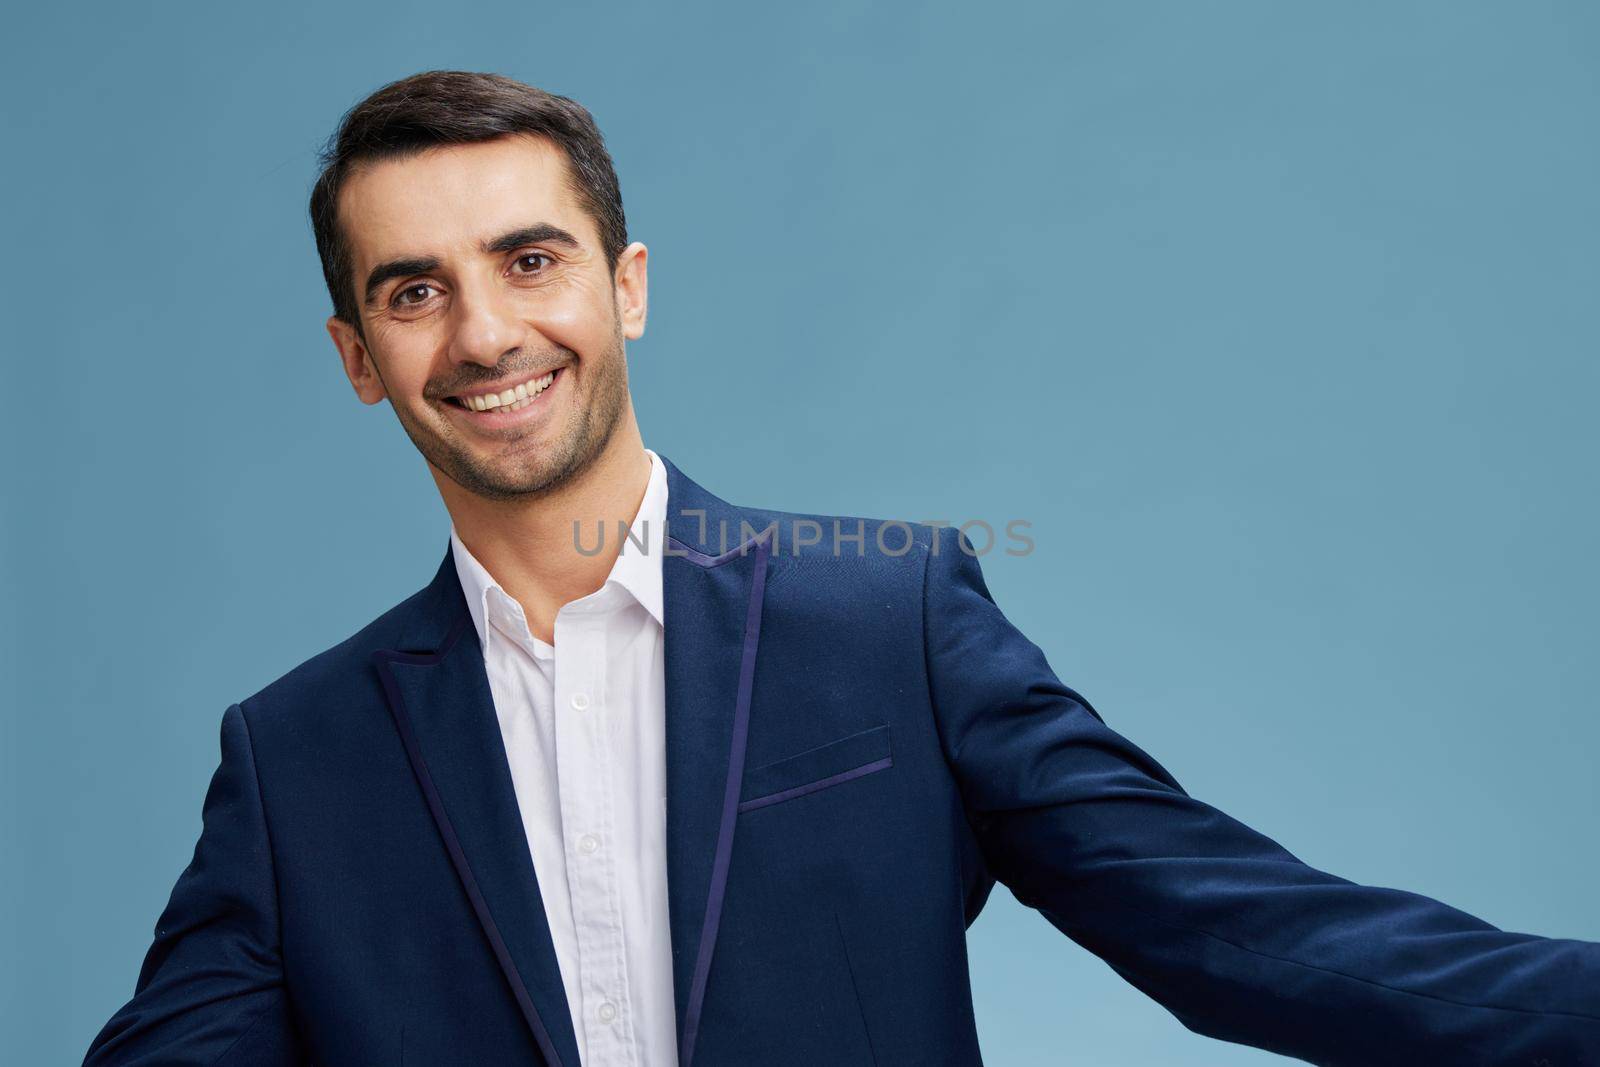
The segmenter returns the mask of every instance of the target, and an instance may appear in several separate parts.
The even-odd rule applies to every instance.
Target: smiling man
[[[195,858],[177,881],[130,999],[93,1040],[88,1064],[513,1064],[711,1067],[979,1064],[966,962],[965,933],[997,880],[1196,1032],[1330,1065],[1600,1063],[1600,945],[1503,931],[1425,896],[1353,883],[1308,866],[1274,842],[1194,797],[1059,678],[989,596],[971,542],[949,527],[737,507],[706,490],[641,442],[627,382],[626,343],[644,334],[647,249],[629,241],[613,165],[589,114],[576,103],[495,75],[431,71],[382,88],[344,116],[311,198],[312,221],[334,311],[327,327],[358,398],[389,403],[431,471],[452,523],[432,581],[361,630],[227,709]]]

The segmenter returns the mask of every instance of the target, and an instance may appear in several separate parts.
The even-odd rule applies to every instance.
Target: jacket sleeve
[[[239,704],[228,707],[221,724],[221,761],[211,780],[203,808],[203,828],[190,865],[182,873],[158,922],[131,1000],[112,1017],[95,1038],[85,1058],[86,1067],[120,1065],[285,1065],[302,1062],[290,1015],[279,954],[278,914],[272,860],[247,724]]]
[[[949,528],[936,530],[923,591],[927,670],[941,740],[991,870],[1015,895],[1198,1033],[1326,1065],[1600,1065],[1600,944],[1508,932],[1430,898],[1399,890],[1360,885],[1306,865],[1275,842],[1188,794],[1160,764],[1109,727],[1084,698],[1056,678],[1041,652],[997,608],[965,539]]]

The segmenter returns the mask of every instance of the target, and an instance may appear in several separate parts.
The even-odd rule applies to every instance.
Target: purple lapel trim
[[[746,554],[753,542],[755,558],[743,638],[739,676],[726,783],[708,897],[680,1042],[679,1067],[691,1067],[707,982],[725,892],[745,756],[751,696],[771,538],[766,530],[751,540],[716,557],[705,554],[668,535],[684,556],[701,567],[715,567]]]
[[[776,803],[823,789],[892,766],[892,757],[884,757],[863,765],[840,772],[822,779],[741,802],[737,810],[742,812]]]
[[[750,554],[752,545],[756,545],[756,551],[763,553],[763,558],[768,549],[768,539],[765,530],[750,540],[716,556],[709,555],[694,548],[669,533],[666,538],[674,547],[673,555],[680,555],[701,567],[710,568],[719,566],[731,560]]]
[[[409,653],[387,650],[376,651],[372,656],[392,708],[403,744],[416,772],[421,788],[474,910],[489,939],[494,956],[512,988],[516,1000],[533,1032],[541,1052],[551,1067],[563,1067],[561,1061],[488,907],[454,829],[446,813],[414,734],[406,707],[390,668],[394,662],[422,665],[437,664],[461,636],[470,622],[470,615],[463,610],[437,651],[430,653]]]

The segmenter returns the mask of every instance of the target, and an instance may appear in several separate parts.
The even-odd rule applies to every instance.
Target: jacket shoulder
[[[927,561],[940,532],[938,526],[899,518],[745,507],[738,509],[740,529],[728,531],[730,549],[765,531],[769,537],[768,589],[779,588],[814,600],[834,617],[844,604],[896,603],[909,609],[920,601]],[[711,530],[709,540],[719,548],[717,531]]]
[[[428,590],[422,589],[389,608],[353,634],[301,662],[238,703],[252,724],[325,711],[375,696],[381,698],[381,690],[371,666],[371,655],[378,650],[395,647],[403,631],[403,624]]]

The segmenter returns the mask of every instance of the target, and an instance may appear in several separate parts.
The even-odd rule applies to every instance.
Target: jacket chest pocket
[[[789,800],[892,767],[889,725],[884,723],[779,760],[748,769],[744,773],[738,811],[742,812]]]

